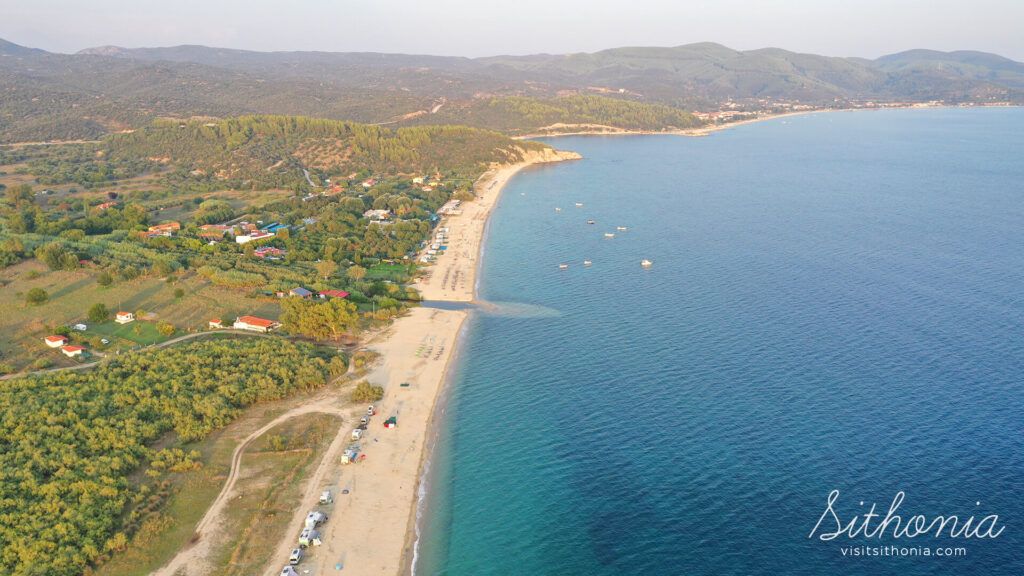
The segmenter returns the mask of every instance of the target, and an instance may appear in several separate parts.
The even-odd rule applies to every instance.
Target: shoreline
[[[374,403],[375,414],[358,442],[349,438],[363,413],[361,408],[352,409],[353,418],[340,424],[331,446],[359,445],[362,456],[357,463],[342,465],[335,454],[326,454],[319,465],[323,471],[303,486],[301,506],[289,513],[288,529],[262,574],[276,576],[291,550],[308,511],[319,509],[335,519],[320,527],[322,544],[308,550],[309,555],[298,568],[322,573],[342,568],[346,574],[388,576],[411,574],[421,535],[421,506],[429,494],[430,462],[437,444],[437,432],[451,388],[453,359],[462,348],[470,311],[416,307],[361,345],[380,354],[380,358],[363,378],[384,388],[383,398]],[[523,168],[536,164],[581,158],[577,153],[550,150],[523,153],[521,161],[492,168],[474,183],[477,199],[462,206],[462,213],[445,217],[441,225],[451,228],[449,247],[416,285],[422,299],[460,303],[478,302],[476,291],[480,258],[488,219],[505,184]],[[334,504],[317,506],[320,491],[331,490]],[[382,421],[394,415],[398,426],[386,430]]]
[[[874,112],[892,110],[970,109],[1013,108],[1019,108],[1024,106],[1011,104],[1007,105],[961,106],[952,105],[918,106],[914,105],[867,108],[847,108],[821,109],[790,112],[760,116],[725,124],[718,124],[696,128],[666,130],[662,131],[620,129],[608,126],[609,130],[582,130],[571,132],[543,133],[535,133],[511,137],[517,140],[523,140],[555,138],[565,136],[624,136],[647,135],[670,135],[694,137],[702,137],[738,126],[776,119],[822,113],[847,112]]]

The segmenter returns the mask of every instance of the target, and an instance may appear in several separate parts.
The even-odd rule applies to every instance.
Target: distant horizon
[[[361,3],[306,0],[286,9],[271,0],[181,0],[173,5],[149,0],[97,0],[87,3],[65,0],[36,3],[0,0],[5,17],[0,24],[0,39],[67,55],[86,49],[109,45],[130,48],[194,45],[261,52],[302,51],[333,52],[364,52],[477,58],[495,56],[591,53],[615,47],[645,46],[674,47],[710,40],[740,51],[776,46],[794,52],[834,57],[875,59],[884,55],[922,48],[945,52],[967,50],[998,54],[1017,61],[1024,61],[1024,38],[1015,25],[1024,19],[1024,4],[1000,0],[939,0],[924,5],[920,0],[864,0],[855,5],[841,0],[821,0],[813,4],[782,0],[727,0],[678,3],[665,0],[635,0],[627,5],[623,0],[524,0],[502,7],[468,0],[434,0],[415,4],[394,0]]]
[[[990,54],[1006,58],[1015,62],[1024,63],[1024,59],[1019,60],[1001,53],[975,48],[960,48],[945,50],[924,46],[919,46],[896,51],[883,53],[873,57],[854,55],[835,55],[797,50],[779,45],[764,46],[753,48],[738,48],[713,40],[696,41],[672,45],[622,45],[575,52],[535,52],[491,54],[476,56],[455,55],[424,52],[408,52],[369,50],[286,49],[265,50],[206,44],[186,43],[159,45],[146,45],[130,46],[115,44],[100,44],[71,51],[52,50],[41,46],[23,43],[4,36],[0,33],[0,40],[10,42],[24,48],[37,49],[53,54],[66,55],[75,55],[87,50],[110,48],[125,50],[154,50],[190,47],[269,54],[275,53],[372,54],[450,58],[482,59],[508,57],[551,56],[567,56],[577,54],[593,54],[605,51],[632,48],[671,49],[703,44],[713,44],[739,52],[747,52],[771,49],[776,49],[799,54],[806,54],[834,58],[857,58],[871,60],[911,51],[926,51],[944,53],[968,52]]]

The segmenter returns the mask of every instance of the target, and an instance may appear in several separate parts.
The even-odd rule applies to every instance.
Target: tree
[[[174,290],[174,297],[177,299],[181,299],[185,294],[185,290],[179,287]]]
[[[348,277],[356,281],[358,281],[365,277],[366,269],[361,266],[357,265],[352,265],[347,271]]]
[[[323,277],[326,281],[337,269],[337,264],[332,261],[327,260],[323,260],[316,263],[316,269],[319,275]]]
[[[364,380],[359,382],[352,393],[352,402],[374,402],[383,398],[383,387],[371,385],[368,381]]]
[[[49,298],[48,294],[43,288],[36,287],[29,290],[26,295],[26,302],[33,305],[38,305],[47,302]]]
[[[100,323],[109,319],[110,313],[106,306],[102,303],[95,303],[89,308],[88,317],[91,322]]]
[[[173,336],[176,330],[174,326],[164,322],[160,322],[157,326],[157,330],[162,336],[167,337]]]
[[[34,196],[33,195],[32,186],[23,184],[9,187],[6,191],[6,200],[9,205],[16,208],[22,208],[31,202]]]
[[[102,287],[106,287],[110,286],[113,282],[113,278],[108,272],[104,271],[97,277],[97,284]]]
[[[295,298],[287,298],[283,304],[284,313],[281,318],[284,325],[291,333],[303,335],[319,340],[333,338],[336,342],[343,335],[354,330],[357,325],[358,317],[355,312],[357,306],[343,299],[335,298],[324,301],[318,301]]]

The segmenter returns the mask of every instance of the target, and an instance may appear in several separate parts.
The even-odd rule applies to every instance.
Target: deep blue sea
[[[473,313],[453,375],[451,394],[432,468],[417,575],[1024,575],[1024,109],[943,109],[829,113],[778,119],[734,128],[703,138],[664,136],[556,138],[549,143],[580,152],[586,159],[524,170],[507,186],[489,225],[480,292],[498,311]],[[936,537],[887,538],[809,538],[834,489],[841,492],[833,508],[844,525],[874,505],[883,517],[900,491],[905,493],[900,516],[997,517],[1003,534],[993,539]],[[904,548],[909,556],[843,556],[843,547]],[[964,547],[967,556],[950,558],[922,555],[938,547]],[[817,533],[836,532],[836,521],[826,517]]]

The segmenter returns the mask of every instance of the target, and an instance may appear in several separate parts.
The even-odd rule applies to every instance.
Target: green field
[[[35,259],[0,270],[0,314],[4,328],[0,333],[0,361],[21,370],[41,357],[51,359],[55,366],[71,366],[77,362],[63,356],[58,349],[47,348],[40,339],[51,334],[56,327],[82,322],[90,326],[87,332],[71,331],[72,342],[107,352],[160,342],[164,340],[156,331],[157,322],[166,322],[178,328],[179,333],[206,330],[210,319],[218,318],[230,323],[237,316],[247,314],[276,319],[282,314],[277,298],[250,298],[248,293],[214,286],[194,273],[180,277],[173,285],[153,276],[130,281],[119,281],[105,288],[96,283],[97,270],[87,268],[71,271],[51,271]],[[104,303],[113,316],[117,311],[146,312],[145,320],[122,325],[110,321],[96,325],[87,320],[88,308],[96,303]],[[24,294],[37,286],[49,293],[49,302],[34,307],[25,303]],[[185,295],[178,300],[173,296],[176,288],[185,289]],[[106,347],[96,344],[100,337],[113,341]]]

